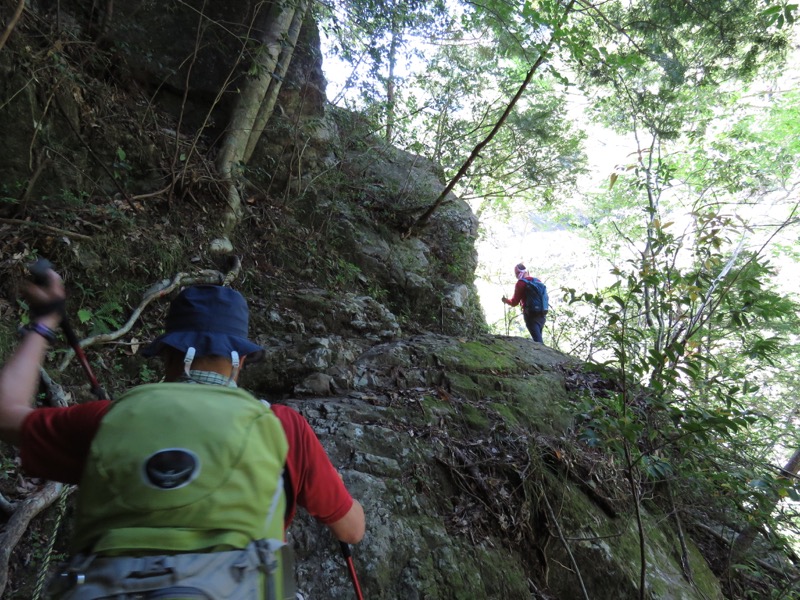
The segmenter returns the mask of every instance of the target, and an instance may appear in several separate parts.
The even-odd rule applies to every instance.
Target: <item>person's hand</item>
[[[504,296],[502,296],[502,299],[501,299],[504,304],[508,304],[508,299]]]
[[[29,304],[31,313],[31,319],[52,328],[57,327],[61,320],[65,303],[66,293],[61,277],[53,270],[48,268],[41,275],[42,282],[28,282],[21,292],[23,296]]]

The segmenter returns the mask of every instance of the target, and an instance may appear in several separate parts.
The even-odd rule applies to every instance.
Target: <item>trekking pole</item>
[[[109,399],[108,395],[99,383],[90,366],[88,360],[72,327],[67,318],[65,306],[60,309],[62,315],[61,328],[69,344],[75,353],[90,383],[91,391],[100,400]],[[52,264],[46,259],[40,258],[32,265],[29,268],[34,284],[39,286],[43,286],[47,284],[47,278],[46,271],[52,268]]]
[[[340,540],[340,546],[342,554],[347,564],[349,574],[353,585],[357,600],[363,600],[363,597],[358,579],[355,569],[350,548],[348,544]]]
[[[508,307],[503,301],[504,311],[504,321],[506,333],[506,336],[509,336],[509,330]]]

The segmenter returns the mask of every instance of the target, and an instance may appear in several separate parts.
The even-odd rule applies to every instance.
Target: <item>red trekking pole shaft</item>
[[[61,327],[68,342],[75,353],[90,383],[92,393],[99,399],[109,399],[105,390],[101,387],[90,366],[87,358],[73,329],[66,316],[66,311],[62,308],[60,312],[62,313]],[[39,286],[44,286],[47,282],[46,270],[52,269],[52,265],[48,260],[39,258],[29,269],[32,275],[34,283]]]
[[[355,569],[350,549],[348,544],[340,541],[340,548],[347,565],[349,574],[353,585],[357,600],[363,600],[363,596]]]
[[[92,393],[99,399],[109,399],[106,392],[99,383],[92,370],[85,354],[75,333],[65,315],[63,315],[61,323],[61,327],[69,344],[75,353],[90,383]]]

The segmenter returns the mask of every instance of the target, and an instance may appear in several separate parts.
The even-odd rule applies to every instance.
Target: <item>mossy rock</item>
[[[582,597],[581,587],[591,590],[593,597],[623,600],[636,600],[640,598],[639,585],[641,569],[640,534],[632,514],[621,515],[621,518],[610,518],[584,493],[569,481],[558,480],[548,473],[548,501],[551,507],[558,506],[557,517],[559,532],[568,545],[568,552],[563,542],[548,545],[547,557],[550,589],[559,598]],[[646,558],[646,598],[685,600],[720,600],[722,596],[717,580],[690,540],[686,539],[693,578],[689,581],[680,566],[680,543],[676,537],[668,535],[663,516],[651,516],[644,508],[640,507]]]
[[[436,354],[446,368],[462,372],[490,372],[496,374],[502,374],[515,373],[521,371],[518,362],[510,356],[510,352],[501,344],[488,345],[479,340],[459,343],[442,350]]]

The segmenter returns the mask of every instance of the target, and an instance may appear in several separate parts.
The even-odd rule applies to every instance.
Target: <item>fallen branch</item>
[[[2,49],[21,16],[25,6],[25,0],[19,0],[17,7],[0,39],[0,49]],[[1,595],[1,589],[0,592]]]
[[[32,221],[28,221],[19,219],[7,218],[0,218],[0,223],[25,226],[43,230],[54,234],[81,240],[90,240],[93,239],[89,236],[39,223]]]
[[[578,580],[585,599],[589,600],[589,596],[581,575],[579,567],[575,558],[565,538],[562,530],[559,524],[555,514],[550,504],[546,492],[542,496],[546,506],[550,520],[555,528],[559,538],[563,545],[569,557]]]
[[[171,186],[166,187],[157,191],[149,193],[131,196],[131,200],[140,200],[158,196],[166,193],[170,190]]]
[[[682,522],[678,509],[673,496],[671,483],[667,482],[666,485],[667,493],[670,504],[671,511],[675,521],[676,531],[680,545],[681,550],[680,559],[682,570],[685,578],[690,584],[695,585],[693,574],[689,558],[689,553],[684,534]]]

